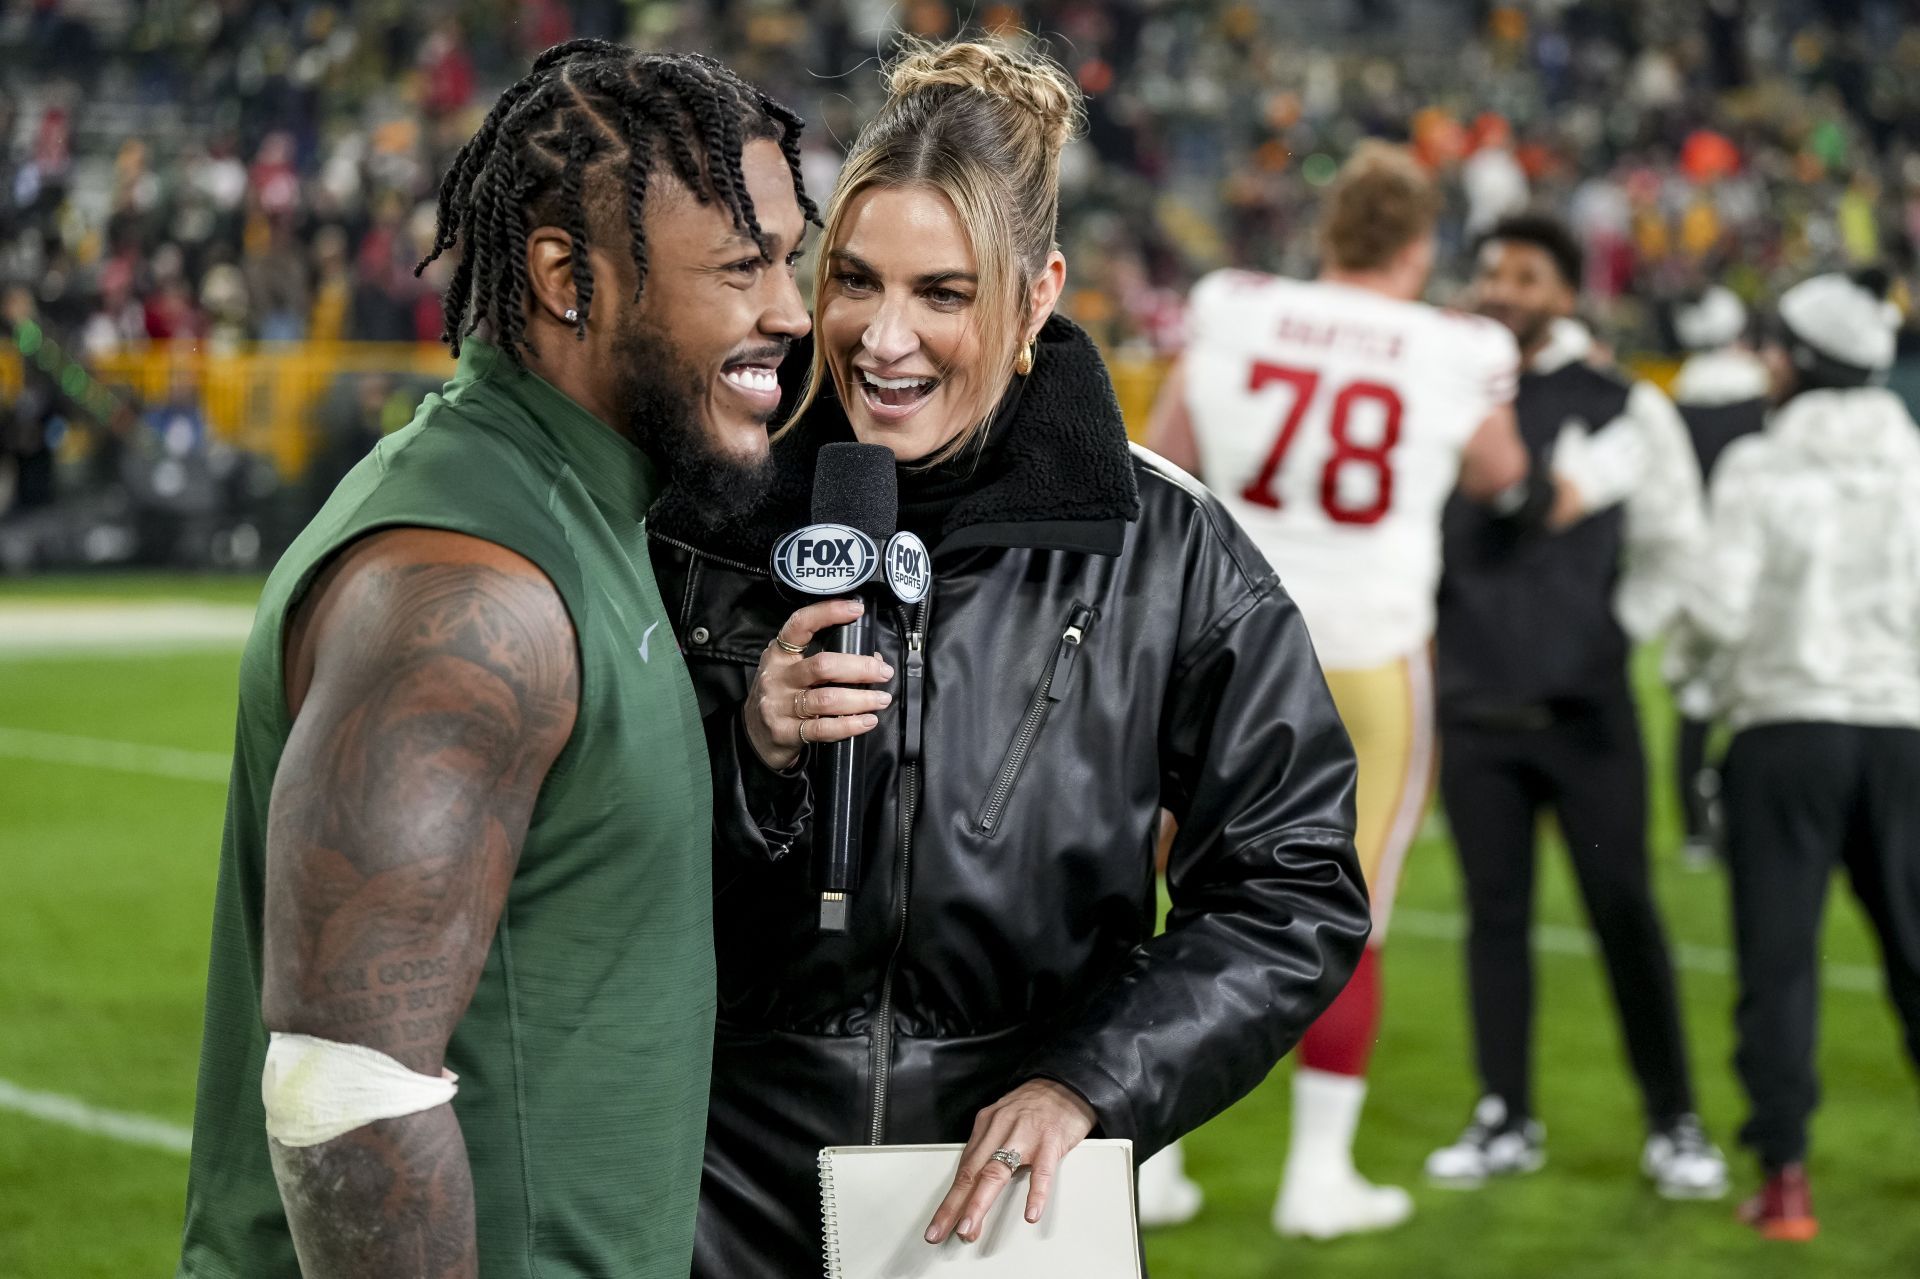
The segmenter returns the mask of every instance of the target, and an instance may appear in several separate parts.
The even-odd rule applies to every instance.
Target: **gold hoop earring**
[[[1035,352],[1033,343],[1030,339],[1023,346],[1017,355],[1014,365],[1016,373],[1022,376],[1028,376],[1033,370],[1035,359]]]

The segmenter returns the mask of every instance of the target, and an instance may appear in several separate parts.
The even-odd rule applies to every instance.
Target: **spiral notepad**
[[[1042,1222],[1030,1225],[1023,1219],[1029,1175],[1024,1169],[993,1206],[978,1242],[966,1245],[953,1237],[938,1247],[924,1243],[923,1233],[952,1183],[962,1145],[829,1147],[819,1153],[826,1279],[1028,1279],[1040,1273],[1051,1279],[1138,1279],[1141,1269],[1131,1141],[1092,1140],[1081,1143],[1063,1162]]]

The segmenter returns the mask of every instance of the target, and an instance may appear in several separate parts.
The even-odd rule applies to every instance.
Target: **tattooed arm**
[[[551,581],[525,559],[489,542],[449,533],[405,528],[374,534],[345,551],[317,582],[288,628],[285,683],[294,726],[276,777],[269,815],[264,936],[263,1016],[269,1029],[370,1046],[423,1074],[438,1075],[450,1034],[472,998],[505,901],[540,785],[572,730],[578,703],[578,658],[570,619]],[[303,1273],[309,1279],[367,1279],[391,1276],[456,1279],[477,1274],[473,1193],[465,1143],[450,1105],[372,1123],[322,1144],[296,1148],[268,1141]]]

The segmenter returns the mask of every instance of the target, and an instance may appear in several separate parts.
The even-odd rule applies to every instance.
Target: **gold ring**
[[[807,699],[811,689],[802,689],[795,693],[793,699],[793,711],[795,718],[804,722],[817,717],[809,713]]]
[[[785,638],[777,632],[772,641],[785,652],[795,655],[800,655],[805,652],[806,646],[790,644]]]
[[[807,734],[807,726],[812,720],[804,718],[800,720],[797,732],[799,740],[802,744],[811,744]]]

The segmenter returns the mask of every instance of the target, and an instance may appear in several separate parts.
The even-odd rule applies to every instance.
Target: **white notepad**
[[[964,1244],[955,1237],[936,1247],[924,1242],[924,1232],[952,1184],[962,1145],[829,1147],[819,1153],[826,1279],[926,1279],[961,1275],[973,1279],[1138,1279],[1141,1271],[1131,1140],[1084,1141],[1063,1162],[1041,1223],[1030,1225],[1023,1219],[1030,1171],[1023,1168],[995,1203],[977,1243]]]

